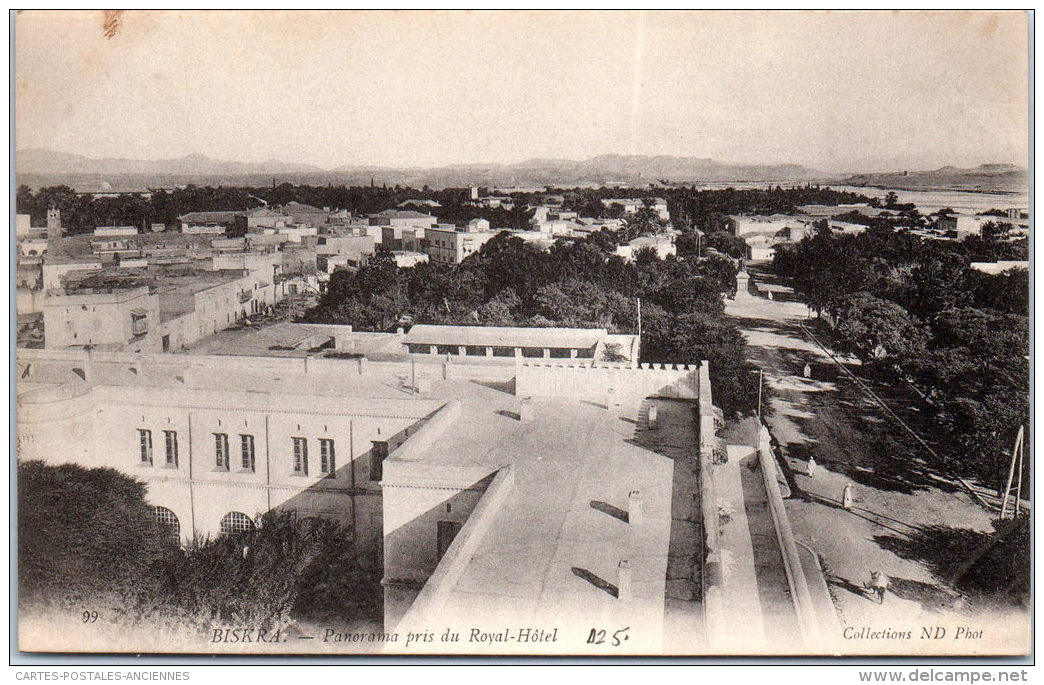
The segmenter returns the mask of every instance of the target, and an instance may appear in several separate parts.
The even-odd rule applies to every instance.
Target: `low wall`
[[[478,501],[470,515],[401,621],[397,626],[385,625],[385,630],[396,629],[400,632],[427,630],[441,621],[446,623],[446,603],[450,594],[467,567],[491,526],[514,484],[513,467],[508,465],[500,469]]]
[[[637,368],[597,364],[587,365],[544,363],[524,363],[517,367],[516,380],[516,395],[520,397],[540,396],[586,398],[604,401],[611,396],[616,399],[632,399],[653,396],[687,399],[698,399],[700,390],[696,365],[659,365],[644,364]],[[706,369],[705,362],[701,368]]]
[[[426,423],[422,426],[399,447],[394,454],[395,460],[413,460],[422,459],[433,444],[460,415],[462,410],[462,403],[455,399],[448,402],[430,417]]]
[[[705,630],[707,637],[707,647],[712,651],[718,651],[723,638],[729,634],[730,628],[725,610],[724,596],[724,562],[719,527],[717,505],[719,494],[714,477],[714,451],[716,440],[709,366],[705,361],[698,372],[699,465],[699,483],[703,533],[702,582]]]
[[[821,643],[821,633],[817,616],[790,523],[784,505],[777,478],[778,468],[771,445],[771,437],[766,427],[762,424],[759,433],[758,456],[768,498],[769,506],[781,551],[799,628],[806,646],[813,648]]]
[[[211,374],[244,373],[282,375],[300,374],[331,379],[367,376],[408,378],[414,376],[435,379],[480,379],[506,381],[515,377],[516,363],[487,364],[473,364],[457,359],[436,358],[422,361],[375,361],[364,358],[350,359],[329,358],[316,355],[304,357],[268,357],[237,355],[218,355],[116,352],[95,350],[55,350],[18,348],[17,353],[18,375],[34,363],[48,363],[83,369],[89,382],[109,364],[140,369],[144,367],[191,368],[205,375]],[[32,369],[26,378],[32,379]]]

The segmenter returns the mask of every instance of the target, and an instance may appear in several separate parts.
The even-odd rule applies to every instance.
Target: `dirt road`
[[[958,594],[949,580],[948,571],[992,530],[992,515],[963,492],[925,473],[917,444],[837,368],[836,364],[798,328],[810,315],[804,304],[743,296],[727,304],[726,312],[737,320],[750,346],[751,356],[762,368],[774,395],[766,422],[791,472],[797,489],[786,503],[796,537],[819,553],[843,628],[835,649],[849,653],[1016,653],[1029,643],[1028,612],[1006,606],[1001,609]],[[872,571],[881,571],[890,578],[890,590],[880,606],[863,587]],[[849,482],[854,486],[854,506],[848,511],[841,506],[842,491]],[[924,638],[924,630],[942,626],[947,632],[939,640]],[[980,637],[968,640],[969,628],[985,629]],[[818,464],[812,476],[805,475],[810,457]],[[803,378],[804,364],[809,363],[812,378]],[[963,625],[962,637],[953,639]]]

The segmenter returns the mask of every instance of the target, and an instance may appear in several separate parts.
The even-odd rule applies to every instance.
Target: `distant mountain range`
[[[16,172],[39,175],[63,175],[74,174],[97,175],[160,174],[198,176],[217,175],[244,175],[260,173],[292,173],[322,171],[319,167],[302,164],[294,164],[273,160],[257,163],[248,163],[214,160],[200,154],[191,154],[180,158],[152,160],[141,160],[118,158],[95,159],[79,155],[40,149],[30,149],[16,152]]]
[[[16,152],[16,181],[34,188],[62,183],[84,192],[141,190],[191,183],[199,185],[265,185],[276,183],[365,185],[371,183],[419,187],[426,185],[436,188],[478,186],[529,187],[615,184],[650,185],[794,182],[813,181],[906,189],[964,189],[997,192],[1026,191],[1027,170],[1012,165],[988,164],[970,169],[947,167],[931,171],[860,174],[845,178],[844,174],[829,174],[796,164],[750,165],[723,163],[708,158],[606,154],[580,161],[561,159],[532,159],[512,164],[465,164],[426,168],[403,168],[357,165],[330,169],[275,160],[253,163],[216,160],[197,153],[174,159],[144,160],[113,158],[98,159],[43,149],[29,149]]]
[[[869,186],[907,190],[965,190],[985,192],[1019,192],[1024,193],[1028,191],[1028,174],[1026,169],[1010,164],[983,164],[972,168],[961,168],[950,166],[945,166],[935,170],[858,174],[845,179],[844,184],[858,186]]]
[[[83,191],[114,190],[137,190],[180,183],[232,183],[267,184],[271,182],[368,184],[372,180],[378,184],[444,187],[464,187],[472,185],[541,187],[547,185],[575,185],[614,183],[644,185],[651,183],[662,184],[744,182],[789,182],[826,179],[827,174],[798,165],[747,165],[729,164],[703,158],[664,156],[604,155],[581,161],[558,159],[533,159],[513,164],[468,164],[426,168],[400,168],[373,166],[343,166],[327,170],[312,165],[287,163],[277,160],[249,163],[214,160],[198,153],[175,159],[141,160],[112,158],[100,159],[42,149],[30,149],[16,152],[17,181],[34,187],[64,183]]]

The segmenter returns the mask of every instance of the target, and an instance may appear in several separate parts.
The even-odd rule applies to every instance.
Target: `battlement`
[[[541,396],[582,398],[611,403],[653,396],[683,399],[698,399],[700,387],[698,373],[702,365],[692,364],[643,364],[638,368],[608,363],[576,364],[545,362],[545,363],[521,363],[516,370],[516,395],[520,397],[536,397]]]

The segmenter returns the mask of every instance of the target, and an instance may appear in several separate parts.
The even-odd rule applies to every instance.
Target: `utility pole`
[[[758,395],[757,414],[760,423],[762,412],[761,410],[762,400],[763,370],[759,368]]]
[[[640,342],[642,331],[641,305],[640,296],[637,300],[637,331]]]
[[[1012,482],[1015,475],[1017,464],[1018,480],[1016,487],[1015,501],[1013,507],[1012,518],[1017,518],[1020,512],[1021,498],[1021,487],[1023,466],[1024,438],[1024,426],[1020,426],[1013,449],[1009,471],[1003,497],[1000,517],[1003,521],[1007,516],[1007,508],[1011,493]]]

